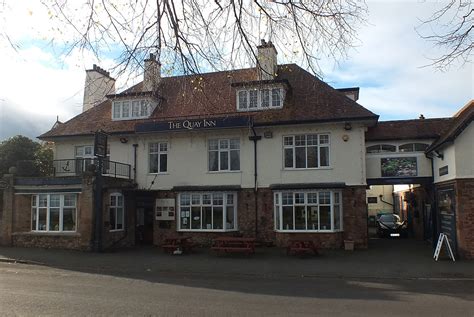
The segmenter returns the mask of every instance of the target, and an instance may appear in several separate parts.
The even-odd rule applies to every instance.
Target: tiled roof
[[[184,118],[239,116],[251,116],[256,124],[268,124],[329,121],[368,120],[375,122],[378,116],[347,97],[343,94],[294,64],[279,65],[278,75],[276,81],[286,81],[292,89],[288,90],[283,109],[271,109],[263,111],[245,112],[236,111],[236,88],[232,84],[252,81],[256,80],[256,70],[253,68],[185,76],[166,77],[162,78],[158,93],[162,101],[150,118],[141,120],[111,121],[111,108],[112,102],[108,100],[43,134],[38,138],[47,139],[63,136],[84,135],[89,135],[100,129],[110,133],[133,133],[136,123],[160,121]],[[142,82],[125,91],[125,93],[141,92]]]
[[[474,119],[474,100],[469,101],[462,109],[453,116],[452,121],[450,128],[445,131],[440,137],[437,141],[436,141],[427,149],[426,153],[433,151],[437,149],[444,144],[448,142],[452,142]]]
[[[415,139],[437,139],[441,135],[448,130],[452,123],[452,118],[437,118],[433,119],[419,119],[407,120],[385,121],[380,121],[374,126],[369,128],[366,134],[366,141],[402,140]]]

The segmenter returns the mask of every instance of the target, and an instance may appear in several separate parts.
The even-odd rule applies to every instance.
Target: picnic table
[[[190,236],[172,236],[174,237],[169,237],[165,238],[164,244],[161,246],[165,252],[173,253],[173,252],[177,250],[181,250],[184,252],[191,252],[193,247],[196,245],[192,243]]]
[[[317,248],[312,240],[296,239],[292,239],[288,241],[287,252],[287,254],[302,255],[306,254],[313,253],[318,256],[318,252]]]
[[[230,237],[224,236],[226,237],[220,237],[213,240],[213,245],[211,249],[218,252],[231,253],[245,253],[249,255],[255,253],[255,245],[256,241],[254,238],[234,237]]]

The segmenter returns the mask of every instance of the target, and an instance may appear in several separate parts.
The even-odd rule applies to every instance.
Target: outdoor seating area
[[[175,237],[170,237],[166,238],[164,244],[161,246],[164,251],[168,253],[172,254],[176,251],[178,251],[186,253],[191,253],[194,247],[196,247],[196,244],[192,242],[192,238],[188,236],[173,236]]]
[[[314,243],[310,240],[292,239],[293,240],[289,240],[287,248],[287,254],[289,255],[293,254],[294,255],[300,255],[298,256],[306,255],[314,253],[314,255],[318,255],[318,251]]]

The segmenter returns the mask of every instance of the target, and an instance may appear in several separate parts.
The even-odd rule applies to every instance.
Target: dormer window
[[[154,110],[154,106],[149,100],[145,99],[134,99],[130,100],[121,100],[113,101],[112,116],[112,120],[122,120],[139,119],[148,118]]]
[[[274,108],[282,108],[283,104],[284,96],[284,92],[283,88],[279,87],[265,87],[263,88],[256,88],[242,89],[237,91],[237,109],[240,111],[252,111],[269,109]]]

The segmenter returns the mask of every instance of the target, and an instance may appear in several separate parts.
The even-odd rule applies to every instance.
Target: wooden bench
[[[287,249],[287,253],[288,255],[292,254],[297,255],[305,255],[309,254],[314,253],[314,255],[318,255],[318,251],[316,247],[313,242],[314,241],[308,240],[290,240],[288,243]]]
[[[255,253],[255,239],[251,238],[233,237],[221,237],[213,240],[213,245],[210,249],[217,252],[232,253],[245,253],[249,255]]]
[[[168,253],[172,253],[175,251],[180,250],[184,252],[191,252],[194,247],[196,246],[195,244],[191,242],[191,237],[183,236],[179,236],[177,237],[170,237],[166,238],[164,244],[161,245],[161,247],[164,251]]]

